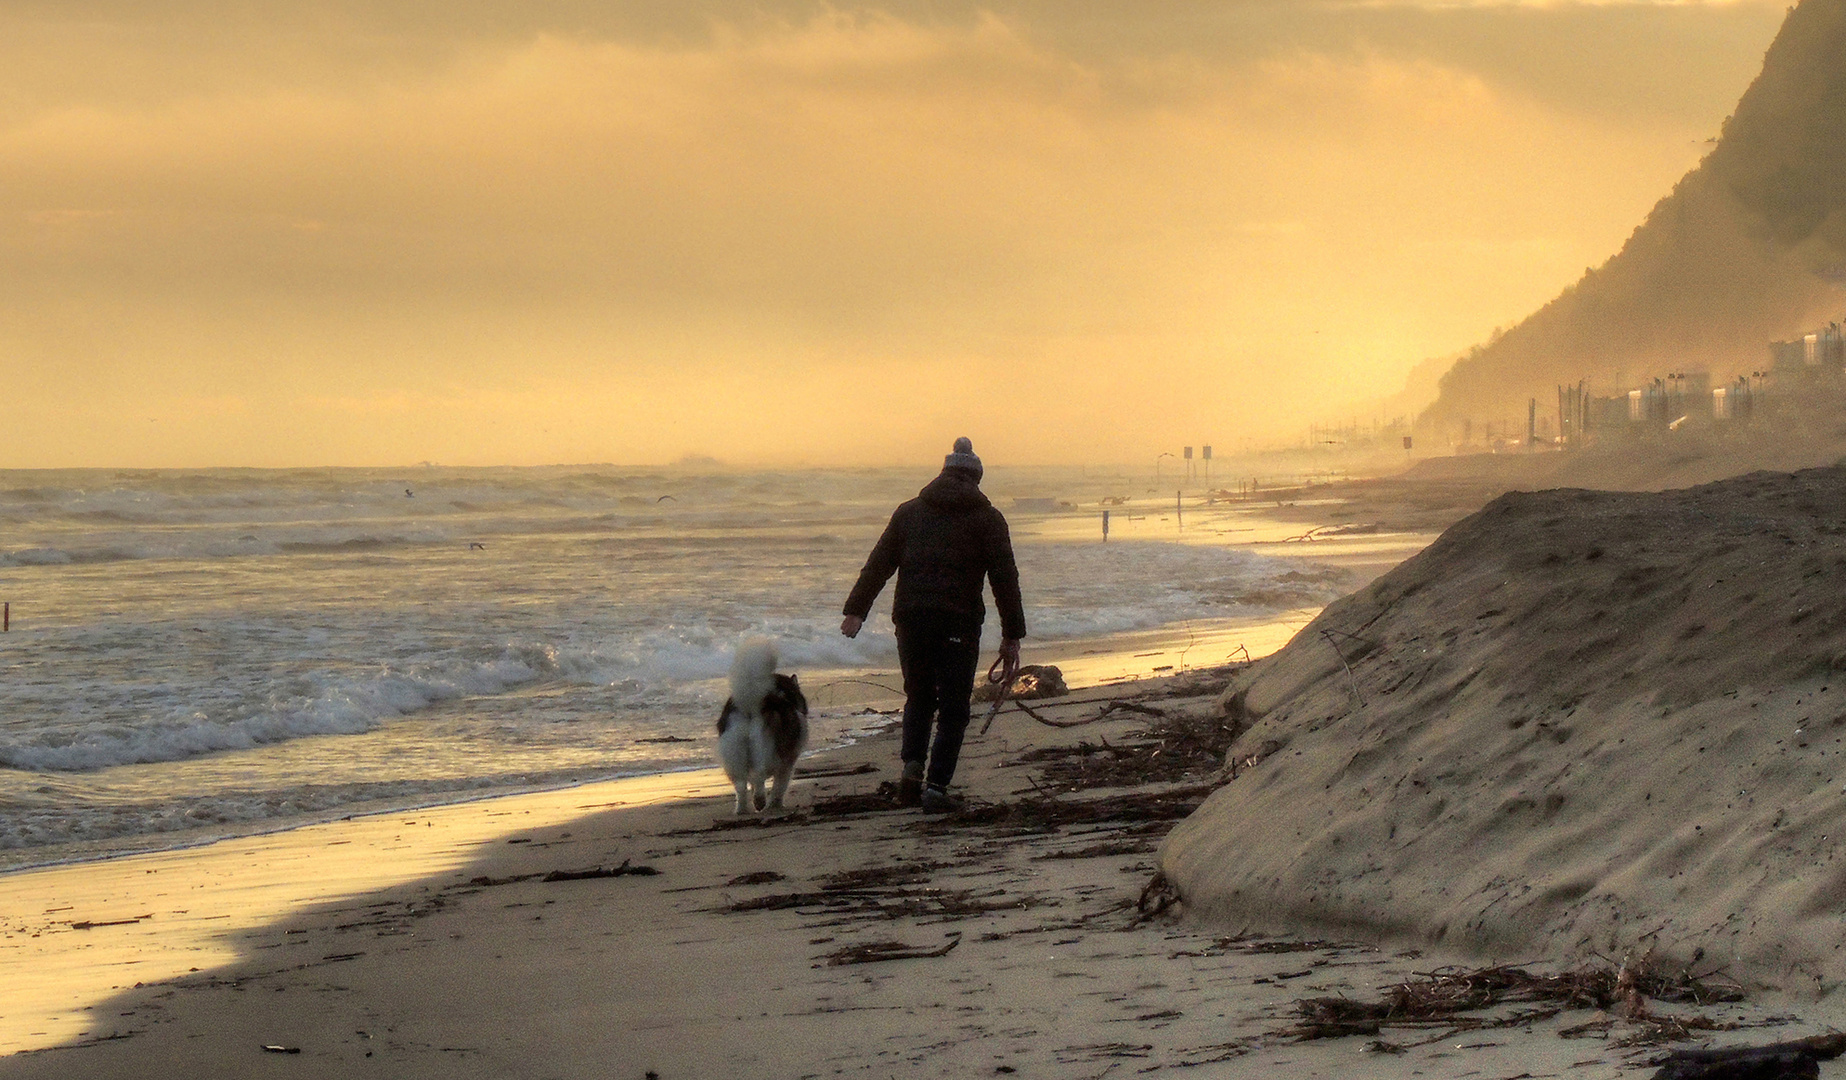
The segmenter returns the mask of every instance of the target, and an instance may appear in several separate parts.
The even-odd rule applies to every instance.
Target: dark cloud
[[[1065,0],[888,0],[823,4],[805,0],[657,0],[641,3],[600,0],[313,0],[280,4],[257,0],[13,0],[0,15],[0,44],[12,74],[0,80],[6,98],[208,93],[234,84],[285,86],[412,77],[453,62],[472,49],[523,42],[544,35],[682,49],[707,47],[721,34],[772,31],[821,19],[893,19],[928,27],[967,27],[992,16],[1053,52],[1101,69],[1149,58],[1188,57],[1211,66],[1232,66],[1309,51],[1344,58],[1372,53],[1452,67],[1557,107],[1633,118],[1720,116],[1760,63],[1760,52],[1738,44],[1767,41],[1783,12],[1772,3],[1471,5],[1361,4],[1264,0],[1114,0],[1076,4]],[[61,59],[78,46],[109,55],[109,63],[70,65]]]

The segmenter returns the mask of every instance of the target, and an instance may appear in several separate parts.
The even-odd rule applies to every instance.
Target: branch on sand
[[[851,946],[824,955],[825,966],[838,966],[920,958],[931,958],[945,956],[960,944],[961,938],[958,934],[941,947],[933,949],[909,945],[894,941],[873,942]]]
[[[1675,1051],[1662,1061],[1652,1080],[1755,1080],[1759,1078],[1813,1078],[1819,1076],[1818,1061],[1833,1059],[1846,1052],[1846,1034],[1832,1033],[1793,1041],[1756,1047],[1739,1047]]]
[[[631,860],[625,859],[619,866],[612,868],[599,867],[578,871],[556,870],[546,873],[528,873],[504,877],[478,876],[469,880],[468,885],[478,887],[493,887],[527,881],[538,880],[545,883],[629,876],[654,876],[660,873],[656,868],[644,865],[632,865]]]

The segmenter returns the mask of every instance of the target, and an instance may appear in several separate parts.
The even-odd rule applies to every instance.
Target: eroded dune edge
[[[1846,470],[1818,469],[1791,474],[1757,473],[1678,492],[1622,493],[1569,490],[1507,494],[1454,526],[1424,552],[1325,611],[1279,652],[1239,674],[1222,699],[1228,715],[1248,726],[1234,745],[1225,785],[1166,839],[1160,864],[1194,912],[1235,925],[1329,929],[1558,961],[1652,951],[1759,987],[1825,995],[1846,975],[1845,877],[1836,842],[1846,830]]]

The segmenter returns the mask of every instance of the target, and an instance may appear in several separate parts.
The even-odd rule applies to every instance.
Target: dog
[[[736,816],[780,810],[797,760],[808,740],[808,704],[796,676],[777,673],[778,656],[773,640],[755,637],[740,645],[729,671],[731,696],[725,703],[717,721],[719,758],[736,791]],[[773,778],[765,797],[765,780]]]

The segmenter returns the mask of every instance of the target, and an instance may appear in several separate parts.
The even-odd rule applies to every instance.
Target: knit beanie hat
[[[965,436],[957,439],[953,445],[953,452],[945,457],[944,469],[957,468],[971,472],[977,481],[983,476],[983,468],[981,459],[973,453],[971,440]]]

